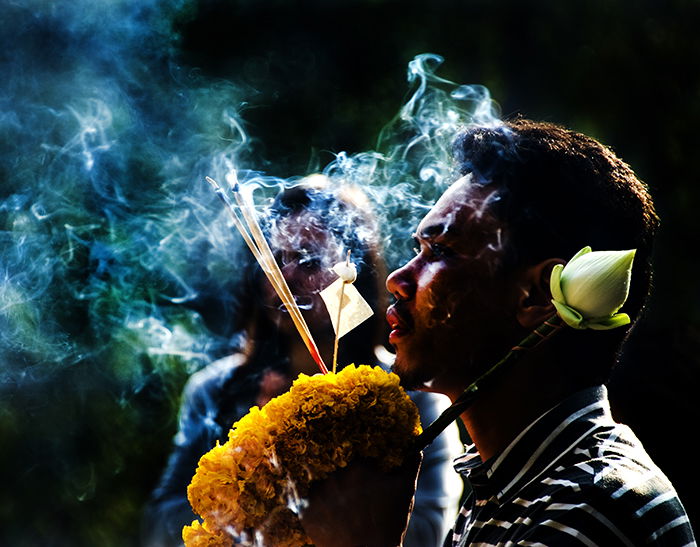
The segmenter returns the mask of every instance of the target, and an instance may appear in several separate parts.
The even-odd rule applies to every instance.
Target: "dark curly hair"
[[[612,150],[590,137],[550,123],[538,122],[520,118],[492,127],[469,127],[460,134],[454,144],[454,153],[462,175],[471,174],[476,183],[495,186],[498,198],[491,203],[491,210],[504,224],[504,251],[502,267],[513,268],[534,264],[551,257],[567,259],[588,244],[595,250],[637,249],[629,298],[623,309],[634,321],[640,316],[651,287],[652,266],[651,262],[652,246],[659,220],[646,185],[640,181],[630,167],[614,154]],[[607,342],[618,348],[625,333],[610,331],[615,334],[579,335],[578,339],[599,347]]]

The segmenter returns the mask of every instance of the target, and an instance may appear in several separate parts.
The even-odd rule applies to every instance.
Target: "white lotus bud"
[[[553,269],[550,281],[550,288],[555,306],[560,317],[570,326],[581,329],[587,328],[605,330],[628,324],[630,320],[626,313],[617,313],[628,297],[632,265],[636,250],[614,251],[591,251],[591,247],[585,247],[564,266],[558,265]]]

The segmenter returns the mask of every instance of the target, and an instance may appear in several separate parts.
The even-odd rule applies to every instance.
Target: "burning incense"
[[[245,242],[259,263],[261,262],[260,254],[256,246],[249,235],[235,211],[229,199],[226,195],[223,190],[214,179],[207,176],[205,178],[212,187],[217,195],[224,204],[232,219],[234,224],[241,234]],[[263,270],[267,273],[267,272],[263,266]]]
[[[328,372],[308,327],[298,307],[257,221],[255,213],[251,206],[240,194],[237,181],[230,183],[231,188],[239,208],[247,225],[247,229],[236,213],[231,202],[216,181],[207,176],[205,178],[225,205],[231,216],[235,225],[265,274],[288,311],[301,337],[314,360],[323,374]]]

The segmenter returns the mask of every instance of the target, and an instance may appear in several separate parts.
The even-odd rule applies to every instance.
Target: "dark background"
[[[518,114],[562,124],[591,135],[614,148],[650,186],[663,222],[656,255],[656,288],[645,323],[634,337],[610,387],[613,402],[675,485],[693,521],[700,519],[695,442],[700,415],[698,402],[700,321],[697,250],[698,228],[697,124],[700,119],[700,3],[689,0],[623,2],[619,0],[579,2],[465,1],[361,0],[349,1],[200,1],[175,10],[171,30],[178,38],[172,54],[182,69],[210,81],[231,81],[242,90],[246,103],[241,112],[259,168],[282,177],[302,175],[326,165],[337,151],[358,152],[374,148],[378,133],[407,98],[406,65],[415,55],[431,51],[446,58],[439,75],[455,82],[488,86],[506,118]],[[80,364],[55,370],[45,382],[4,387],[0,419],[1,519],[0,543],[11,545],[137,545],[140,511],[168,454],[180,391],[189,370],[181,364],[126,393],[125,380],[111,369],[100,371]],[[86,388],[75,389],[77,379],[93,378]]]

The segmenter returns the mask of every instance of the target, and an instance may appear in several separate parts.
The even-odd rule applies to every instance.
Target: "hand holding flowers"
[[[400,386],[398,377],[377,367],[349,365],[339,372],[312,376],[300,375],[287,393],[273,399],[261,409],[256,406],[232,427],[227,443],[215,447],[201,458],[195,475],[188,489],[188,497],[194,511],[203,518],[203,523],[196,521],[182,531],[187,546],[211,545],[256,544],[295,547],[311,543],[299,521],[298,514],[314,480],[322,479],[352,461],[363,459],[375,461],[384,473],[401,465],[420,428],[417,408]]]

